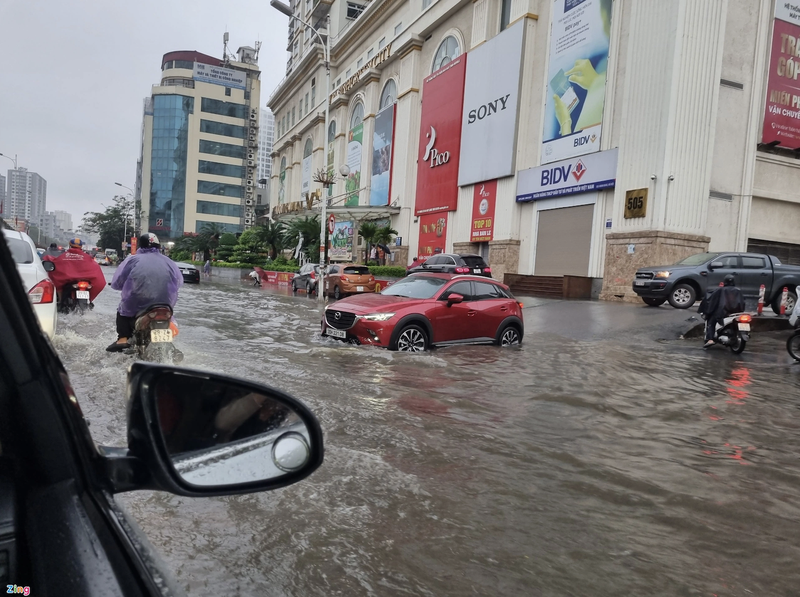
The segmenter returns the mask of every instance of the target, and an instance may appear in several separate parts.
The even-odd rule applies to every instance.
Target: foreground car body
[[[200,283],[200,276],[199,271],[196,266],[192,264],[181,262],[177,262],[176,264],[180,270],[183,277],[184,283]]]
[[[454,276],[447,274],[415,274],[397,282],[379,294],[362,295],[346,298],[326,308],[322,326],[322,334],[342,340],[384,347],[393,350],[420,352],[431,346],[471,343],[519,344],[524,334],[522,305],[515,300],[506,286],[495,281],[476,276]]]
[[[17,270],[41,327],[45,334],[52,339],[55,333],[57,318],[56,290],[48,275],[43,263],[49,263],[48,267],[53,267],[52,262],[42,262],[31,238],[25,233],[7,230],[3,230],[3,235],[10,248]]]

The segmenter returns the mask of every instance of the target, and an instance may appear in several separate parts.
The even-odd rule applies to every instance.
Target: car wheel
[[[785,313],[787,316],[791,314],[794,309],[797,299],[796,293],[789,291],[788,293]],[[780,309],[782,294],[781,290],[777,295],[771,306],[773,310],[776,315],[780,315]]]
[[[694,288],[687,284],[678,284],[672,291],[668,298],[670,305],[677,309],[688,309],[696,302],[696,292]]]
[[[292,291],[293,293],[297,293],[298,289],[296,284],[293,280],[292,285]]]
[[[521,336],[518,328],[514,324],[510,324],[503,328],[499,335],[499,338],[497,344],[501,346],[509,346],[521,344]]]
[[[312,294],[314,290],[312,285],[310,281],[306,283],[306,291],[308,295],[311,295]]]
[[[423,329],[418,325],[412,324],[403,328],[399,334],[396,341],[395,348],[397,351],[408,352],[424,352],[428,347],[428,340],[427,335]]]
[[[788,352],[792,357],[796,361],[800,362],[800,330],[793,333],[787,340],[786,346]]]
[[[333,297],[337,300],[341,298],[341,293],[338,285],[337,284],[334,288]]]
[[[668,299],[664,298],[641,297],[642,299],[648,306],[657,307],[663,304]]]

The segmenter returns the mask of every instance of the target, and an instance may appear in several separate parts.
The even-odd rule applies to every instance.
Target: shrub
[[[406,268],[398,266],[371,266],[370,269],[371,274],[377,277],[391,277],[398,278],[406,276]]]

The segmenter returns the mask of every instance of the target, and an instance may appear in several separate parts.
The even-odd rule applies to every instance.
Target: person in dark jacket
[[[707,322],[704,349],[716,344],[713,339],[715,335],[717,323],[722,323],[724,318],[734,313],[741,313],[746,309],[743,293],[735,285],[735,276],[728,274],[723,281],[723,285],[702,300],[697,312],[704,316]]]

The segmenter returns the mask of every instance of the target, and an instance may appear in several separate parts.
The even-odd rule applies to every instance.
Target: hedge
[[[369,269],[371,274],[377,277],[399,278],[405,276],[407,270],[403,267],[395,266],[371,266]],[[267,271],[288,272],[294,272],[300,268],[295,265],[281,265],[267,264],[258,266]],[[253,269],[254,265],[239,263],[232,263],[220,261],[212,261],[212,267],[218,267],[240,269]],[[203,266],[205,262],[193,261],[189,262],[199,267]]]

